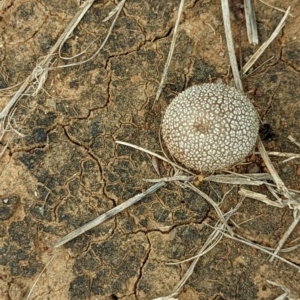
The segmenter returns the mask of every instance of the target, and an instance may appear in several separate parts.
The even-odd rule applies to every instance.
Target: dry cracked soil
[[[219,0],[187,0],[179,27],[175,50],[160,100],[152,107],[169,49],[180,0],[127,0],[105,47],[92,60],[76,66],[55,68],[87,59],[98,49],[105,37],[112,21],[101,22],[116,5],[115,1],[105,0],[95,2],[53,59],[52,66],[42,90],[35,96],[24,95],[16,107],[13,124],[23,136],[15,135],[0,160],[0,299],[23,300],[46,265],[33,290],[30,299],[94,299],[117,300],[151,299],[169,294],[182,277],[190,262],[170,266],[166,262],[177,262],[193,256],[205,242],[213,229],[205,224],[214,225],[217,220],[216,212],[199,195],[174,183],[169,183],[155,193],[106,222],[57,249],[53,249],[53,243],[68,233],[149,187],[142,179],[159,177],[148,154],[115,143],[116,140],[126,141],[160,153],[159,129],[163,113],[173,97],[189,86],[222,78],[228,80],[229,63]],[[260,116],[261,124],[269,124],[272,131],[265,132],[262,137],[268,151],[299,153],[299,148],[288,140],[288,134],[300,142],[300,50],[300,5],[298,0],[291,0],[292,12],[284,28],[255,65],[252,73],[243,80],[244,87]],[[274,299],[283,293],[281,288],[268,284],[267,279],[285,286],[295,299],[300,299],[299,273],[291,266],[279,261],[270,264],[267,254],[224,237],[218,245],[199,260],[194,272],[179,295],[179,300],[190,299]],[[81,1],[29,0],[4,0],[0,16],[0,110],[6,105],[14,90],[4,90],[23,82],[38,63],[49,51],[78,10]],[[236,233],[261,245],[274,248],[293,220],[293,212],[288,208],[280,209],[246,198],[229,225],[239,224],[235,229]],[[244,64],[259,47],[248,44],[241,1],[231,1],[232,23],[235,44],[240,64]],[[198,187],[218,203],[226,195],[220,207],[225,212],[241,201],[238,192],[240,187],[203,181]],[[269,37],[283,16],[281,12],[255,0],[260,44]],[[288,188],[299,189],[300,177],[300,164],[298,159],[282,163],[284,158],[272,157],[272,162]],[[280,255],[300,266],[300,247]],[[293,247],[299,242],[300,230],[298,225],[284,246]],[[259,155],[253,155],[248,159],[261,172],[267,171]],[[159,161],[160,176],[169,176],[172,171],[169,165]],[[282,0],[269,0],[270,4],[286,9],[288,4]],[[273,198],[264,186],[249,188]],[[243,166],[236,166],[234,170],[240,172],[246,171]]]

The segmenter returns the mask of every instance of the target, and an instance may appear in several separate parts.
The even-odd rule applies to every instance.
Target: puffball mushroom
[[[162,124],[162,136],[170,153],[180,162],[188,168],[204,172],[217,170],[226,168],[246,157],[252,149],[256,141],[258,133],[259,125],[258,118],[255,109],[250,101],[245,95],[234,88],[221,83],[208,83],[190,87],[179,94],[168,106],[165,113]]]

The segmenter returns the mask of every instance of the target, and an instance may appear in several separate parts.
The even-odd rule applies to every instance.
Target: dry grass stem
[[[213,238],[208,238],[206,242],[208,246],[204,249],[201,250],[203,251],[199,251],[197,255],[194,256],[184,260],[178,261],[180,262],[170,263],[166,263],[166,265],[177,265],[185,263],[190,261],[201,257],[202,256],[203,256],[211,250],[219,243],[222,238],[222,235],[218,234],[217,233],[216,235],[217,231],[214,231],[212,235]],[[202,253],[199,253],[200,252]]]
[[[45,70],[49,65],[54,54],[58,49],[60,45],[66,41],[69,36],[73,31],[87,11],[91,6],[95,0],[88,0],[85,2],[85,6],[80,9],[68,25],[63,33],[54,45],[50,50],[47,56],[45,56],[43,60],[36,66],[32,72],[26,79],[19,89],[14,95],[13,97],[6,106],[0,113],[0,120],[4,120],[12,108],[23,94],[28,92],[28,88],[31,84],[36,78],[40,78],[43,74],[47,73],[47,70]]]
[[[212,25],[206,22],[204,23],[212,30],[214,37],[216,34],[216,32]]]
[[[280,22],[268,40],[263,43],[260,47],[253,55],[249,60],[244,66],[242,69],[243,76],[248,71],[262,54],[270,44],[277,36],[281,30],[285,25],[285,22],[289,14],[290,9],[291,7],[289,6]]]
[[[299,199],[295,198],[285,199],[287,200],[282,201],[282,199],[278,197],[275,198],[279,200],[277,202],[270,200],[266,195],[258,193],[241,188],[239,192],[240,195],[243,196],[253,199],[261,201],[268,205],[275,206],[281,208],[288,206],[290,209],[295,210],[300,210],[300,203]]]
[[[59,67],[50,67],[50,65],[56,51],[59,50],[64,43],[70,36],[76,27],[95,0],[86,0],[84,4],[80,6],[80,10],[76,14],[66,28],[63,33],[58,39],[47,55],[42,60],[34,69],[31,74],[27,77],[21,86],[16,92],[0,114],[0,136],[4,136],[7,131],[8,131],[7,118],[9,115],[13,116],[12,110],[20,99],[25,95],[30,96],[35,96],[42,88],[46,80],[48,75],[48,71],[55,69]],[[83,61],[67,65],[61,66],[60,67],[67,67],[73,66],[85,63],[90,60],[94,58],[100,51],[103,47],[107,41],[111,33],[117,19],[121,11],[126,0],[122,0],[117,6],[118,10],[113,12],[112,15],[117,14],[111,25],[107,35],[103,42],[96,52],[88,59]],[[38,84],[36,85],[33,89],[34,82]]]
[[[81,52],[72,56],[72,57],[63,56],[61,53],[61,50],[64,44],[61,44],[58,51],[59,58],[63,60],[71,60],[80,56],[87,52],[87,50],[100,38],[98,38],[89,43],[87,47]],[[64,67],[68,67],[68,65],[64,65],[66,66],[62,66]],[[54,69],[55,69],[55,67],[51,68]],[[56,67],[58,68],[61,66]]]
[[[291,157],[287,159],[286,159],[281,162],[282,164],[286,163],[295,159],[295,157]]]
[[[292,298],[290,298],[290,290],[288,289],[284,286],[280,284],[278,284],[275,282],[268,280],[267,281],[268,283],[274,286],[280,287],[285,293],[275,299],[276,300],[283,300],[288,299],[292,300]]]
[[[244,2],[244,6],[245,14],[246,24],[248,39],[249,43],[252,44],[257,45],[259,42],[257,28],[256,18],[253,0],[245,0]]]
[[[165,297],[161,297],[153,299],[154,300],[178,300],[178,298],[175,298],[167,296]]]
[[[278,7],[272,5],[262,0],[259,0],[259,1],[267,6],[272,8],[276,10],[284,13],[286,12],[285,10]],[[290,13],[289,16],[293,17],[295,16]]]
[[[170,299],[167,297],[172,297],[178,295],[185,284],[186,282],[193,273],[195,267],[197,263],[201,256],[202,256],[212,249],[218,244],[222,237],[221,230],[222,230],[226,227],[227,221],[238,209],[242,202],[242,200],[236,207],[225,214],[224,217],[225,223],[220,221],[220,220],[217,222],[216,227],[205,242],[204,244],[198,252],[196,256],[192,257],[193,261],[178,284],[176,286],[170,295],[167,296],[161,299]],[[185,261],[189,261],[190,259],[186,260]],[[180,262],[180,263],[184,262],[184,261]]]
[[[168,297],[177,296],[180,292],[183,287],[189,278],[193,273],[195,267],[198,262],[198,261],[202,255],[201,254],[204,250],[205,252],[205,246],[203,246],[199,252],[199,255],[197,255],[182,278],[176,286],[172,292]],[[210,240],[209,238],[207,241],[207,243],[209,239]]]
[[[266,182],[262,180],[268,180],[272,179],[270,175],[269,174],[265,174],[261,173],[263,174],[246,174],[250,176],[238,176],[243,174],[218,175],[211,175],[202,179],[205,181],[211,181],[221,183],[231,184],[240,185],[257,185],[255,186],[261,185],[266,183]],[[258,175],[256,179],[254,175]],[[258,179],[263,179],[261,180],[256,180]]]
[[[220,231],[223,235],[233,240],[247,245],[251,247],[259,250],[267,254],[272,255],[274,254],[272,252],[257,244],[243,238],[235,236],[231,236],[231,235],[226,233],[222,231]],[[291,262],[277,255],[274,255],[274,257],[278,259],[295,268],[300,271],[300,267],[298,265]]]
[[[234,177],[238,177],[237,178],[241,177],[254,180],[272,180],[272,176],[268,173],[236,173],[232,171],[228,170],[229,171],[224,171]]]
[[[233,173],[226,175],[222,174],[218,175],[210,175],[206,177],[203,178],[203,181],[213,181],[213,182],[230,184],[239,185],[256,185],[256,186],[264,184],[270,184],[265,180],[272,180],[272,176],[270,174],[266,173],[249,174],[245,175],[243,174]],[[143,179],[144,181],[154,183],[163,181],[166,182],[178,181],[187,182],[191,181],[196,178],[196,176],[178,175],[174,175],[176,176],[169,177],[157,178],[147,179]]]
[[[231,27],[230,20],[230,12],[229,7],[228,0],[222,0],[221,2],[222,6],[222,10],[224,27],[226,38],[227,46],[230,62],[231,67],[235,84],[235,86],[238,90],[242,92],[243,91],[243,87],[238,67],[237,62],[233,40]]]
[[[280,240],[277,247],[276,248],[274,252],[271,256],[270,261],[271,262],[274,260],[275,256],[276,255],[277,255],[283,246],[286,241],[293,231],[298,224],[300,220],[300,211],[298,210],[294,210],[294,221],[292,222],[287,230]]]
[[[120,141],[116,141],[117,144],[124,145],[141,151],[147,153],[160,159],[164,161],[169,163],[171,165],[177,169],[179,169],[192,175],[194,176],[196,175],[192,172],[182,167],[166,158],[156,153],[136,145],[126,142]]]
[[[282,249],[280,249],[281,254],[282,253],[285,253],[293,251],[299,248],[300,246],[300,244],[297,244],[297,245],[290,247]]]
[[[295,140],[290,134],[288,137],[289,140],[299,147],[300,147],[300,143]]]
[[[112,11],[110,11],[108,15],[102,22],[106,22],[116,14],[117,14],[117,16],[112,24],[104,41],[100,47],[98,48],[97,52],[92,55],[93,56],[88,59],[77,63],[57,67],[57,68],[62,67],[68,67],[79,64],[85,63],[94,58],[100,51],[106,43],[108,38],[110,35],[117,19],[121,11],[126,0],[121,0]],[[71,60],[84,54],[99,38],[98,38],[93,41],[81,52],[71,57],[65,57],[61,55],[61,50],[63,46],[63,42],[60,46],[59,49],[59,57],[64,60]]]
[[[24,94],[33,95],[31,94],[36,94],[43,85],[47,77],[48,71],[46,69],[50,64],[54,54],[58,49],[61,44],[65,42],[65,41],[78,24],[84,15],[90,7],[93,4],[94,0],[89,0],[85,2],[85,6],[81,8],[79,12],[73,18],[63,33],[58,39],[54,46],[50,50],[47,56],[34,68],[32,72],[25,80],[21,86],[16,92],[8,103],[0,113],[0,130],[1,128],[0,136],[4,137],[5,133],[7,133],[9,124],[8,125],[6,121],[8,116],[12,117],[13,115],[12,110],[20,99],[22,98]],[[30,91],[32,88],[34,80],[38,82],[37,87],[33,93]]]
[[[266,165],[273,179],[273,180],[276,184],[279,192],[283,193],[284,196],[289,199],[290,198],[290,194],[288,190],[283,182],[279,176],[272,163],[268,155],[260,138],[261,137],[258,137],[257,142],[257,146],[260,153],[264,162]]]
[[[274,197],[277,201],[278,203],[282,203],[282,199],[280,197],[277,193],[275,189],[269,185],[266,185],[266,187],[269,191]]]
[[[165,182],[159,182],[154,185],[146,190],[145,192],[138,194],[119,205],[110,210],[91,221],[87,223],[81,227],[68,234],[54,243],[54,247],[56,248],[61,246],[82,234],[100,224],[111,218],[122,211],[129,207],[138,202],[148,195],[156,191],[165,184],[163,183]]]
[[[291,153],[281,152],[267,152],[268,155],[271,156],[285,157],[298,159],[299,157],[300,159],[300,154]],[[260,152],[254,152],[254,154],[260,154]]]
[[[111,15],[116,15],[111,25],[105,38],[100,46],[94,54],[87,59],[77,62],[59,66],[48,68],[48,70],[54,70],[59,68],[63,68],[76,66],[87,63],[88,62],[95,58],[100,52],[103,48],[107,42],[111,34],[117,20],[121,12],[126,0],[121,0],[119,4],[117,6],[113,11],[115,11],[118,7],[117,12],[115,12]],[[73,57],[73,58],[78,56],[81,55],[86,52],[86,51],[97,39],[91,43],[85,50],[78,54],[74,56]],[[111,16],[110,16],[103,21],[110,19]]]
[[[285,253],[290,252],[300,247],[300,245],[295,245],[297,246],[281,249],[280,249],[279,253]],[[270,251],[274,251],[276,249],[274,248],[265,246],[257,244],[255,244],[262,248],[263,249]],[[235,234],[235,237],[246,242],[247,244],[249,241],[247,239],[237,234]],[[256,219],[254,218],[249,219],[251,220],[244,221],[238,224],[240,225],[252,220]],[[207,225],[210,227],[210,225],[206,224]],[[252,245],[250,244],[249,244],[250,247]],[[213,228],[215,229],[215,227],[212,227]],[[232,218],[231,221],[233,221]],[[251,243],[251,241],[249,242]]]
[[[181,0],[179,7],[176,21],[175,25],[172,39],[170,48],[167,59],[165,65],[163,73],[159,86],[157,90],[156,96],[152,107],[153,108],[156,102],[159,98],[163,88],[163,86],[167,76],[168,70],[172,57],[175,47],[176,38],[181,15],[183,10],[184,2],[184,0]]]
[[[2,88],[1,87],[0,92],[5,94],[5,92],[10,91],[13,89],[14,89],[21,85],[23,82],[20,82],[16,84],[15,85],[4,88]],[[10,96],[14,94],[9,94],[11,95],[7,95],[5,96]]]
[[[53,260],[58,254],[59,253],[57,253],[53,255],[45,265],[41,272],[40,272],[38,276],[31,287],[28,294],[26,298],[26,300],[29,300],[33,291],[34,288],[42,275]]]
[[[268,205],[274,206],[280,208],[287,206],[282,203],[276,202],[272,200],[269,199],[266,195],[241,188],[238,193],[242,196],[245,197],[260,201]]]
[[[116,6],[113,10],[111,10],[107,17],[101,22],[105,22],[107,21],[115,15],[117,14],[118,15],[121,10],[122,10],[123,6],[124,5],[126,0],[121,0]]]
[[[243,74],[242,78],[243,76],[243,80],[244,79],[256,72],[266,64],[274,58],[274,55],[272,56],[268,59],[266,60],[262,63],[256,68],[252,70],[246,74]]]
[[[203,192],[197,188],[192,184],[191,183],[187,183],[186,186],[198,194],[206,200],[215,210],[220,220],[224,225],[228,231],[229,233],[233,235],[233,231],[232,230],[227,223],[225,219],[224,215],[217,204],[207,195]]]
[[[154,183],[159,182],[168,182],[177,181],[188,182],[194,179],[195,177],[195,176],[177,175],[175,176],[170,177],[166,177],[155,179],[142,179],[146,182]]]
[[[3,10],[10,5],[11,0],[4,0],[0,1],[0,13],[2,9]]]
[[[237,185],[253,185],[257,186],[265,184],[277,201],[270,200],[266,195],[241,188],[238,192],[240,196],[258,200],[266,204],[281,208],[288,206],[294,210],[294,220],[278,243],[276,249],[267,249],[235,234],[227,222],[241,205],[242,201],[233,209],[224,214],[217,203],[213,199],[197,188],[190,182],[195,178],[196,174],[160,155],[138,146],[126,142],[116,141],[116,144],[131,147],[168,163],[176,169],[191,175],[183,175],[177,172],[174,176],[155,179],[144,179],[144,181],[156,183],[144,192],[138,194],[56,241],[53,246],[57,248],[113,217],[124,210],[140,201],[145,197],[155,192],[168,182],[175,181],[183,182],[183,187],[187,187],[205,199],[216,211],[218,220],[209,237],[196,255],[180,262],[168,263],[168,265],[182,264],[193,260],[187,270],[170,295],[153,300],[175,300],[189,278],[193,273],[195,267],[200,258],[211,250],[221,241],[224,236],[269,254],[271,262],[276,258],[300,270],[299,266],[279,256],[278,253],[300,247],[297,246],[282,250],[283,245],[300,221],[300,202],[294,196],[291,189],[287,188],[275,169],[268,155],[273,155],[281,157],[288,157],[288,160],[300,158],[300,154],[273,152],[267,153],[260,138],[258,138],[257,144],[260,154],[268,169],[271,174],[237,174],[230,172],[226,175],[210,175],[202,180]],[[70,37],[76,27],[95,0],[86,0],[49,52],[37,65],[32,72],[21,85],[5,107],[0,113],[0,142],[8,131],[12,132],[12,138],[15,134],[22,135],[13,125],[15,108],[19,100],[25,96],[36,96],[38,92],[42,90],[50,70],[83,64],[93,59],[102,50],[108,39],[122,10],[126,0],[121,0],[103,21],[104,22],[115,16],[105,38],[97,51],[87,59],[77,62],[55,67],[51,65],[57,51],[61,60],[71,60],[84,54],[98,39],[89,44],[85,50],[69,58],[61,56],[61,49],[63,45]],[[222,12],[228,52],[236,89],[243,91],[241,76],[237,62],[230,21],[230,14],[228,0],[221,0]],[[171,43],[161,80],[159,84],[153,106],[159,98],[166,80],[175,47],[179,24],[185,1],[181,0],[179,6]],[[251,44],[259,44],[253,0],[244,0],[248,39]],[[243,75],[249,70],[265,50],[276,37],[284,26],[291,7],[288,7],[282,19],[270,37],[257,51],[243,67],[242,71]],[[26,300],[29,299],[39,279],[54,258],[56,253],[47,263],[35,281],[28,294]],[[285,293],[278,298],[289,297],[289,290],[273,282],[267,281],[271,284],[281,287]],[[0,158],[11,141],[10,135],[0,154]],[[1,0],[0,5],[0,11],[5,7],[10,0]],[[300,147],[300,143],[296,142],[293,136],[288,136],[291,141]],[[271,179],[276,184],[277,190],[272,188]],[[282,200],[279,195],[284,195],[286,199]],[[160,170],[154,166],[158,174]],[[214,31],[210,24],[205,23]],[[282,10],[269,5],[275,9]],[[225,197],[230,191],[223,196]]]
[[[151,159],[152,165],[158,175],[159,176],[160,176],[159,161],[157,157],[153,156],[151,156]]]

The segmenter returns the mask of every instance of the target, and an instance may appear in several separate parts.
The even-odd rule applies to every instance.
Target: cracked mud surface
[[[104,49],[91,61],[79,66],[51,70],[42,92],[20,102],[16,111],[16,122],[22,123],[19,129],[26,137],[15,138],[1,159],[0,178],[0,299],[23,299],[50,258],[55,255],[33,290],[32,299],[150,299],[169,294],[182,277],[188,265],[166,265],[167,262],[177,262],[193,256],[202,246],[212,230],[205,223],[214,225],[217,218],[212,208],[198,194],[171,183],[115,217],[58,249],[51,248],[56,240],[150,186],[141,179],[158,177],[149,155],[114,143],[118,140],[130,142],[156,152],[160,151],[159,128],[163,112],[174,96],[186,87],[226,76],[229,67],[219,1],[187,1],[180,27],[174,54],[162,95],[152,111],[152,106],[168,52],[179,1],[143,1],[128,0]],[[266,280],[271,280],[288,287],[295,298],[300,298],[299,273],[282,262],[270,263],[266,254],[223,237],[221,242],[200,260],[194,272],[178,299],[274,299],[283,293],[281,289],[268,284]],[[300,142],[300,109],[299,90],[300,72],[299,36],[300,4],[295,0],[290,2],[294,9],[283,31],[257,62],[257,67],[272,56],[270,61],[244,80],[244,85],[262,120],[272,125],[274,140],[265,142],[266,150],[299,153],[299,149],[286,138],[291,134]],[[39,57],[46,55],[78,9],[77,1],[33,1],[9,0],[1,15],[0,40],[0,87],[5,88],[22,82],[36,65]],[[235,231],[242,236],[267,247],[275,247],[293,219],[290,209],[278,209],[246,198],[233,220],[240,225]],[[115,6],[112,1],[96,1],[61,49],[61,57],[71,57],[81,52],[96,40],[80,59],[88,58],[101,45],[111,22],[101,22]],[[256,1],[256,8],[260,41],[265,42],[280,21],[283,14]],[[282,159],[271,158],[281,177],[288,187],[298,190],[300,181],[299,159],[282,164]],[[245,30],[239,18],[239,11],[234,9],[232,24],[237,46],[240,34],[243,64],[257,48],[248,44]],[[219,202],[231,186],[204,182],[198,187]],[[227,211],[239,202],[238,187],[234,187],[221,205],[222,211]],[[300,248],[281,256],[300,265]],[[288,240],[285,248],[295,246],[300,234],[299,225]],[[161,176],[168,176],[172,172],[168,165],[159,162]],[[3,95],[0,99],[0,109],[4,107],[10,97]],[[64,65],[70,61],[57,58],[53,66]],[[270,196],[265,188],[256,186],[253,190]],[[282,8],[286,8],[285,1],[269,1]],[[251,158],[261,164],[260,157]]]

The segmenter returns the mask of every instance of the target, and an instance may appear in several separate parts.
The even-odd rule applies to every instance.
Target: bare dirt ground
[[[29,299],[151,299],[169,294],[183,275],[189,263],[178,265],[167,265],[193,256],[213,230],[205,224],[215,225],[217,218],[214,210],[200,196],[173,183],[168,184],[157,192],[103,224],[57,249],[52,246],[54,241],[150,186],[141,179],[158,177],[149,155],[114,143],[118,140],[127,141],[156,152],[160,151],[159,130],[163,112],[174,96],[188,86],[222,78],[228,80],[229,63],[219,1],[186,1],[174,54],[162,95],[152,111],[153,103],[169,49],[178,8],[179,1],[143,0],[128,0],[105,47],[93,60],[78,66],[50,70],[43,89],[34,97],[24,97],[18,104],[15,115],[15,124],[24,137],[15,137],[1,159],[0,176],[0,299],[24,299],[48,261],[55,255],[37,282]],[[299,153],[299,148],[286,138],[290,134],[300,142],[300,72],[300,1],[272,1],[268,2],[284,9],[291,4],[293,17],[289,17],[281,34],[271,45],[256,64],[256,68],[270,58],[268,62],[244,79],[244,87],[259,113],[262,124],[269,123],[273,133],[264,138],[266,150]],[[270,285],[268,279],[288,288],[295,299],[300,299],[300,276],[296,269],[280,261],[269,263],[267,254],[224,237],[216,247],[202,258],[181,293],[178,299],[274,299],[283,293],[281,288]],[[78,10],[80,1],[30,0],[7,0],[0,14],[0,87],[4,89],[21,83],[53,45]],[[238,212],[232,219],[239,227],[234,229],[238,234],[264,246],[274,248],[293,220],[292,210],[272,207],[250,199],[245,199]],[[111,21],[101,22],[115,6],[114,1],[96,1],[61,49],[60,56],[70,58],[91,46],[82,56],[68,60],[60,58],[57,52],[53,60],[54,67],[85,59],[95,52],[105,37]],[[237,53],[243,65],[258,47],[248,45],[243,15],[238,1],[232,1],[232,23]],[[220,207],[224,213],[241,201],[238,194],[239,186],[202,182],[199,187],[217,202],[230,190]],[[284,14],[255,0],[260,43],[267,40]],[[300,176],[299,159],[283,163],[283,158],[272,157],[272,161],[287,187],[299,190]],[[300,247],[280,255],[300,266]],[[295,246],[299,243],[300,229],[298,225],[283,248]],[[4,108],[14,90],[1,92],[0,109]],[[259,155],[252,155],[248,160],[255,161],[260,172],[267,171]],[[161,176],[169,176],[173,169],[159,161]],[[264,186],[250,188],[273,198]],[[244,172],[245,168],[236,166],[235,171]]]

